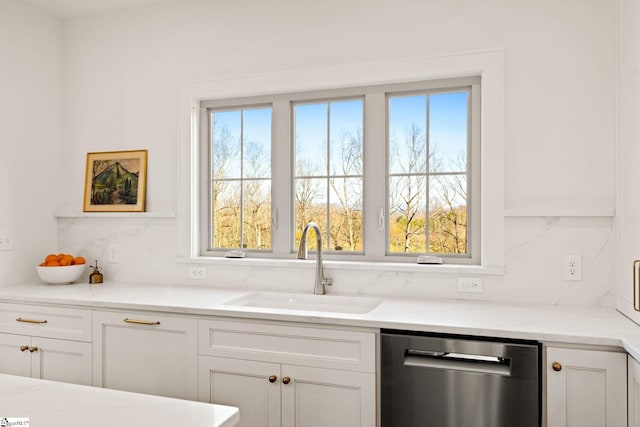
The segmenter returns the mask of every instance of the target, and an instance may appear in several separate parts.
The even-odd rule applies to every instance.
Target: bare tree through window
[[[447,93],[425,94],[389,97],[388,147],[389,151],[389,177],[388,186],[389,208],[388,230],[389,252],[400,253],[468,254],[467,235],[467,180],[468,96],[466,90]]]
[[[211,208],[212,216],[210,226],[211,248],[234,248],[266,250],[270,249],[272,244],[271,215],[271,108],[248,108],[225,111],[215,111],[210,114],[211,126]]]

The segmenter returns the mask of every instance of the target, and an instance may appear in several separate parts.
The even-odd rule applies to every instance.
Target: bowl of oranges
[[[80,256],[74,257],[72,254],[50,254],[45,257],[44,261],[39,264],[36,268],[37,273],[41,280],[50,284],[70,284],[81,277],[86,268],[86,259]]]

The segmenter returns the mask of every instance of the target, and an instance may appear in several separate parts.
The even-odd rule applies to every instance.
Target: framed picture
[[[88,212],[145,212],[145,204],[147,157],[147,150],[132,150],[128,151],[100,152],[87,153],[83,211]]]

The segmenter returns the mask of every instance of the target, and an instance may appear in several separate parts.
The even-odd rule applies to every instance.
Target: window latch
[[[277,210],[275,207],[272,211],[272,226],[273,230],[276,230],[278,226],[278,219]]]

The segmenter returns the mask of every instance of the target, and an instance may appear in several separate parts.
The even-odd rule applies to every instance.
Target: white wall
[[[35,266],[44,255],[57,250],[56,222],[53,217],[53,208],[61,192],[65,191],[62,173],[61,130],[61,24],[58,20],[28,6],[19,0],[0,0],[0,230],[12,231],[14,251],[0,251],[0,284],[18,283],[27,279],[35,279]]]
[[[612,111],[614,29],[610,0],[569,0],[558,2],[491,0],[480,2],[474,0],[326,1],[320,2],[285,0],[266,2],[227,0],[177,2],[66,20],[63,25],[64,161],[62,180],[66,191],[60,195],[60,209],[81,211],[85,152],[145,148],[149,150],[147,208],[151,211],[176,211],[177,191],[189,191],[177,187],[177,92],[180,82],[215,78],[221,75],[270,73],[337,64],[432,56],[504,47],[505,57],[505,206],[508,212],[527,215],[505,219],[505,276],[486,276],[483,299],[548,303],[612,305],[612,237],[614,134]],[[186,265],[176,263],[176,219],[119,219],[81,218],[59,220],[60,248],[105,261],[105,248],[110,242],[119,244],[121,263],[104,265],[107,278],[126,281],[187,282]],[[335,270],[333,291],[455,297],[455,276],[410,273]],[[209,265],[210,284],[248,287],[260,280],[268,286],[300,287],[300,281],[311,283],[312,269],[287,269]],[[566,253],[582,253],[585,267],[583,282],[561,281],[561,258]]]

